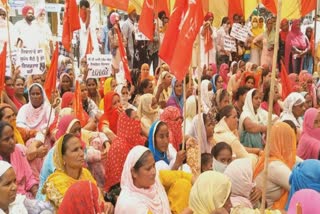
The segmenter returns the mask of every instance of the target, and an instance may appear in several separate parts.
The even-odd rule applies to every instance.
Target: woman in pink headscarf
[[[288,75],[289,79],[289,83],[292,87],[292,90],[295,92],[300,92],[301,90],[301,86],[299,84],[299,79],[297,74],[296,73],[292,73]]]
[[[222,77],[224,83],[223,84],[223,88],[227,88],[226,87],[230,78],[229,74],[228,76],[229,70],[229,65],[225,63],[223,63],[220,67],[219,71],[219,75]]]
[[[297,151],[297,155],[301,158],[306,159],[319,159],[320,149],[320,111],[314,108],[309,108],[306,112],[304,116],[304,120],[302,133],[300,139]]]
[[[305,56],[308,51],[309,47],[309,42],[307,38],[301,31],[300,24],[301,24],[299,19],[292,21],[292,23],[291,30],[288,35],[286,39],[285,48],[285,60],[286,70],[290,73],[299,73],[302,69],[303,61]]]
[[[319,207],[320,199],[320,193],[317,192],[317,191],[310,189],[303,189],[298,191],[297,191],[291,199],[287,214],[294,214],[299,213],[297,210],[297,204],[300,203],[301,207],[301,213],[320,213],[320,205]]]

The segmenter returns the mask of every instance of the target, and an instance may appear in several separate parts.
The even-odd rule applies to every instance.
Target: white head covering
[[[147,189],[139,188],[134,185],[131,171],[136,163],[145,152],[149,150],[149,149],[143,146],[136,146],[132,148],[127,157],[124,165],[121,177],[121,192],[115,209],[115,213],[121,214],[128,213],[128,209],[133,213],[147,213],[147,211],[151,211],[153,213],[158,213],[167,214],[171,213],[168,199],[165,190],[156,174],[155,183],[151,187]]]
[[[0,178],[10,167],[11,169],[12,165],[6,161],[0,160]]]
[[[208,85],[212,83],[208,80],[202,80],[201,83],[201,102],[203,110],[204,113],[208,113],[210,109],[212,106],[212,100],[211,102],[212,96],[209,96],[211,92],[209,94]],[[213,94],[213,91],[212,92]]]
[[[192,127],[190,131],[189,135],[197,140],[199,144],[201,141],[201,153],[211,153],[211,150],[213,146],[210,142],[207,141],[207,137],[205,125],[203,118],[203,114],[205,113],[202,113],[199,119],[199,115],[196,115],[193,119],[192,123]],[[197,127],[200,126],[201,133],[198,133],[199,128]]]
[[[283,107],[283,111],[280,116],[281,121],[288,120],[292,121],[296,126],[297,128],[301,128],[302,126],[302,121],[296,119],[292,111],[292,107],[300,105],[305,102],[305,99],[302,94],[301,94],[297,92],[293,92],[289,94],[289,96],[284,100]]]

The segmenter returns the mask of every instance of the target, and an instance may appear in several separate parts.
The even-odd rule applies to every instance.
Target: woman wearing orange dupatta
[[[295,134],[293,130],[287,123],[279,122],[272,126],[270,144],[270,155],[268,168],[269,172],[267,180],[266,194],[266,198],[268,207],[272,207],[274,209],[284,209],[288,198],[288,193],[290,189],[289,178],[291,174],[291,171],[296,160],[296,138]],[[254,178],[257,184],[257,187],[262,188],[263,186],[263,173],[265,158],[265,154],[263,154],[256,166],[254,173]]]
[[[100,131],[106,134],[107,136],[111,141],[116,137],[117,133],[117,125],[118,121],[119,113],[122,112],[122,107],[120,103],[120,96],[116,93],[112,91],[111,92],[107,92],[104,97],[104,104],[105,102],[104,109],[104,113],[100,118],[98,127]]]

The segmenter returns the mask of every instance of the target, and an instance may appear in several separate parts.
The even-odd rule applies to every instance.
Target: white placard
[[[243,42],[246,42],[249,32],[248,28],[246,27],[248,26],[242,26],[241,24],[235,23],[234,23],[232,27],[232,29],[230,35],[231,36],[236,39]]]
[[[42,49],[27,49],[23,48],[18,50],[17,57],[17,61],[16,65],[21,67],[20,68],[20,73],[23,76],[40,74],[43,74],[46,68],[45,63],[45,59],[44,50]]]
[[[88,55],[87,56],[87,62],[89,71],[88,72],[88,77],[86,78],[94,78],[107,77],[111,75],[112,67],[112,55],[96,55],[90,54]]]
[[[9,56],[9,51],[7,51],[6,64],[6,71],[5,76],[12,76],[11,67],[11,60]],[[16,64],[17,56],[17,52],[16,50],[12,50],[11,53],[12,62],[15,67]]]
[[[147,41],[149,40],[144,34],[140,32],[138,27],[138,23],[135,23],[134,25],[135,39],[135,40],[140,41]]]
[[[236,52],[237,48],[236,50],[236,42],[234,38],[233,40],[233,38],[229,36],[225,36],[224,39],[224,50],[232,52]]]

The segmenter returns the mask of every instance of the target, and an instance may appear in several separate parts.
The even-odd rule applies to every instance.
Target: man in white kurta
[[[34,9],[30,6],[25,6],[22,10],[22,14],[25,18],[19,21],[14,25],[15,37],[15,44],[19,39],[22,41],[22,45],[20,42],[20,47],[35,49],[39,47],[39,41],[38,36],[39,34],[37,29],[38,29],[33,20],[34,20]]]

